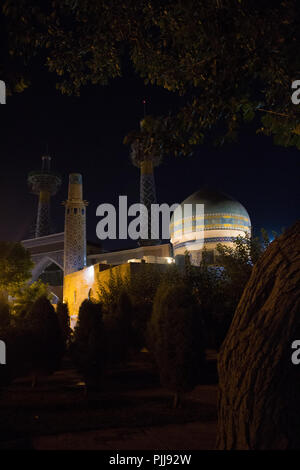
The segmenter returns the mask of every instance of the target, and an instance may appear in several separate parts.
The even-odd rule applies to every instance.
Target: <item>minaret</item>
[[[64,275],[83,269],[86,265],[86,206],[88,205],[87,201],[83,200],[83,196],[82,175],[77,173],[73,173],[69,175],[68,200],[63,203],[65,206],[65,220],[64,263]]]
[[[29,173],[28,178],[28,184],[31,192],[39,197],[37,217],[36,221],[35,236],[36,238],[49,235],[51,233],[50,210],[50,202],[51,196],[55,195],[59,189],[62,181],[60,175],[56,174],[50,170],[51,156],[47,155],[42,156],[42,169],[40,170]]]
[[[154,166],[152,160],[143,160],[140,165],[140,203],[144,205],[148,209],[148,214],[149,240],[140,240],[140,245],[151,245],[156,244],[159,240],[159,233],[156,233],[157,239],[152,241],[150,237],[151,233],[151,205],[157,203],[156,195],[156,191],[154,175]]]
[[[140,169],[140,203],[147,207],[148,213],[148,232],[149,240],[140,239],[139,244],[142,245],[155,245],[160,243],[159,237],[159,233],[155,233],[155,239],[151,239],[151,205],[157,203],[156,195],[156,191],[154,175],[154,168],[160,164],[160,158],[144,150],[147,147],[151,147],[148,141],[151,140],[147,135],[146,142],[138,137],[131,143],[131,157],[132,163]],[[143,119],[140,124],[142,134],[143,133],[144,121]]]
[[[154,168],[155,164],[159,164],[158,160],[152,157],[147,159],[144,154],[140,158],[140,203],[146,206],[148,210],[148,214],[151,214],[151,204],[156,204],[157,200],[156,197],[156,191],[154,175]],[[146,115],[146,101],[144,98],[143,102],[144,108],[144,120]],[[143,130],[143,125],[144,121],[142,120],[140,123],[141,130]],[[151,223],[151,217],[150,220]]]

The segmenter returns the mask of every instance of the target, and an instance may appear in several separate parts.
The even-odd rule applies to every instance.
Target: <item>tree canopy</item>
[[[35,302],[41,297],[45,297],[49,299],[50,295],[48,285],[43,283],[40,279],[30,284],[24,284],[15,292],[13,306],[13,311],[15,314],[23,316],[30,310]]]
[[[297,46],[300,4],[295,0],[201,0],[140,0],[55,0],[38,3],[31,0],[5,0],[2,8],[5,26],[4,33],[8,51],[0,70],[10,89],[20,91],[29,84],[21,65],[24,60],[27,65],[33,57],[40,57],[50,72],[54,72],[58,75],[57,88],[63,93],[78,93],[85,84],[107,84],[109,80],[122,75],[125,63],[129,62],[144,81],[180,94],[182,106],[173,114],[156,117],[150,121],[148,132],[160,146],[155,152],[189,155],[205,138],[218,143],[235,140],[242,124],[254,120],[256,131],[275,136],[275,144],[300,147],[300,124],[298,107],[291,102],[292,82],[298,78],[300,61]]]
[[[21,285],[31,277],[31,270],[33,266],[33,263],[31,259],[30,254],[20,243],[0,241],[0,290],[4,291],[9,294],[14,294]]]

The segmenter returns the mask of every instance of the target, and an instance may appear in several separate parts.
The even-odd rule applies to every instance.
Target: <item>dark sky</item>
[[[90,203],[88,210],[88,239],[96,241],[96,207],[102,202],[117,203],[119,195],[128,195],[129,203],[137,202],[139,197],[139,170],[131,165],[129,158],[129,150],[122,142],[125,135],[131,130],[136,129],[143,114],[142,98],[147,97],[147,113],[155,115],[175,110],[179,103],[179,97],[162,89],[146,86],[132,73],[127,72],[125,78],[115,80],[105,87],[89,87],[84,90],[80,98],[63,96],[56,91],[51,75],[40,73],[34,78],[32,87],[23,93],[8,97],[6,106],[0,106],[1,164],[0,189],[0,206],[1,216],[0,239],[21,240],[27,236],[36,216],[37,199],[28,192],[26,179],[28,171],[41,168],[41,156],[45,151],[47,141],[53,160],[52,169],[63,174],[63,185],[58,195],[53,199],[52,212],[57,231],[63,231],[63,208],[60,203],[66,198],[68,174],[72,172],[81,172],[84,178],[84,196]],[[249,213],[256,233],[262,226],[269,231],[289,226],[298,218],[299,196],[299,150],[274,146],[270,138],[255,135],[254,131],[249,129],[243,132],[238,144],[227,145],[218,149],[202,145],[191,158],[166,158],[162,165],[156,169],[156,179],[158,202],[180,202],[204,184],[208,184],[233,196],[245,206]],[[106,249],[115,249],[126,246],[118,240],[103,243]]]

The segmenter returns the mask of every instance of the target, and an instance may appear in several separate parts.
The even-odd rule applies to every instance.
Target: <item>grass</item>
[[[0,403],[0,445],[7,441],[38,436],[55,435],[67,432],[76,432],[104,429],[128,427],[136,428],[187,423],[196,421],[209,422],[216,420],[216,407],[215,400],[211,398],[211,392],[206,386],[200,385],[191,393],[187,395],[182,407],[176,410],[172,409],[172,394],[160,387],[157,376],[148,360],[140,359],[125,367],[113,370],[107,376],[101,392],[87,398],[81,379],[67,362],[63,369],[52,376],[42,378],[35,389],[31,388],[29,378],[20,379],[2,391]],[[203,380],[206,384],[214,382],[213,378],[215,363],[210,363],[210,367],[203,376]]]

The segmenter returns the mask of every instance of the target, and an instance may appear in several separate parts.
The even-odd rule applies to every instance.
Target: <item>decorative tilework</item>
[[[235,238],[236,237],[208,237],[210,238],[206,238],[197,240],[189,241],[182,243],[174,243],[174,246],[176,249],[179,248],[192,245],[198,243],[202,241],[204,241],[204,244],[210,243],[214,243],[233,242]]]

